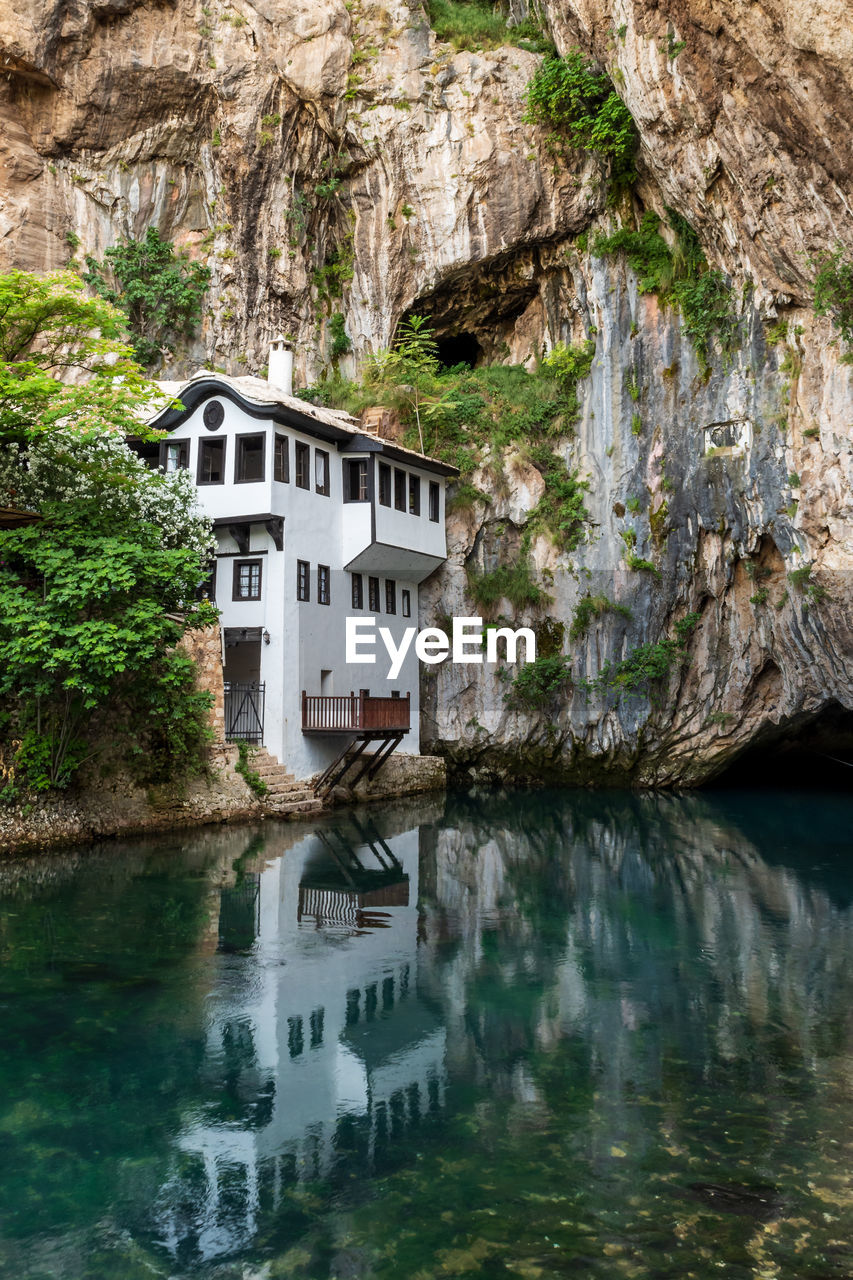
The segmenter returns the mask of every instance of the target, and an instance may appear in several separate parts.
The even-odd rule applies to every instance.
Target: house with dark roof
[[[398,677],[389,680],[387,653],[381,641],[374,646],[375,662],[346,663],[346,618],[372,619],[399,644],[405,629],[418,626],[418,587],[446,558],[445,487],[455,468],[365,430],[349,415],[313,405],[291,394],[292,353],[283,338],[272,342],[269,380],[201,371],[183,383],[161,384],[172,399],[149,423],[167,433],[157,443],[137,447],[164,470],[187,469],[195,482],[201,507],[213,520],[217,546],[207,592],[221,613],[226,704],[226,737],[263,745],[299,779],[329,770],[329,782],[337,780],[336,761],[364,765],[396,749],[415,754],[419,751],[418,663],[411,645]]]

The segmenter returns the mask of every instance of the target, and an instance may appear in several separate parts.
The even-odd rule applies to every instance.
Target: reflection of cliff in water
[[[773,815],[744,796],[611,795],[543,793],[490,801],[485,811],[475,799],[455,798],[444,821],[425,832],[420,895],[428,944],[420,970],[423,987],[445,1009],[450,1073],[474,1071],[520,1097],[530,1090],[518,1071],[529,1055],[567,1036],[581,1036],[593,1060],[624,1080],[642,1078],[644,1088],[661,1087],[665,1039],[675,1033],[689,1045],[695,1070],[712,1071],[753,1058],[752,1085],[782,1061],[807,1065],[815,1053],[849,1053],[853,1034],[846,977],[853,938],[847,865],[849,833],[829,802],[803,821],[802,808],[781,799]],[[756,1052],[756,1036],[767,1055]]]
[[[163,1244],[183,1263],[227,1255],[251,1241],[263,1213],[287,1214],[295,1189],[318,1179],[341,1180],[353,1167],[363,1172],[380,1167],[392,1149],[439,1110],[444,1092],[444,1031],[437,1017],[417,995],[417,906],[420,837],[417,827],[386,837],[376,821],[353,817],[313,829],[283,855],[263,864],[256,856],[238,860],[236,881],[220,889],[218,969],[210,996],[203,1098],[181,1133],[174,1175],[160,1193],[159,1227]]]

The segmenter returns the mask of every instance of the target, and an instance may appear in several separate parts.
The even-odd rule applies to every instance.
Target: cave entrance
[[[774,729],[761,736],[713,780],[712,786],[722,788],[818,789],[853,793],[853,712],[834,702],[815,717]]]
[[[438,358],[444,368],[451,368],[460,364],[466,365],[471,369],[475,368],[483,356],[483,350],[474,334],[470,333],[459,333],[437,338]]]

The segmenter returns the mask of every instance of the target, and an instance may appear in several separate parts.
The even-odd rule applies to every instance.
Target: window
[[[396,613],[396,582],[393,580],[385,580],[385,595],[386,613],[392,615]]]
[[[315,453],[315,489],[317,493],[328,497],[330,493],[329,464],[329,456],[328,452],[316,448]]]
[[[248,600],[259,600],[261,596],[262,564],[261,560],[235,560],[233,572],[233,600],[237,601]]]
[[[198,470],[197,483],[200,485],[224,483],[225,439],[217,440],[204,440],[200,442],[199,449]]]
[[[207,600],[215,603],[215,597],[216,577],[217,567],[215,559],[211,559],[208,563],[206,576],[199,584],[195,594],[195,600]]]
[[[407,618],[411,616],[411,593],[409,589],[402,589],[401,596],[402,615]]]
[[[310,449],[308,445],[297,441],[295,445],[295,486],[305,489],[310,489],[309,471],[310,467]]]
[[[289,441],[287,437],[276,435],[274,439],[274,480],[283,483],[288,483],[290,478],[289,457]]]
[[[189,464],[189,441],[183,440],[181,441],[170,441],[165,444],[163,464],[165,471],[169,473],[188,468]]]
[[[391,469],[389,465],[384,463],[379,463],[379,504],[386,506],[391,507]]]
[[[406,511],[406,472],[396,469],[394,470],[394,504],[396,509],[402,511]]]
[[[429,520],[435,522],[439,522],[440,502],[440,485],[436,482],[430,482],[429,487]]]
[[[368,464],[367,459],[361,460],[345,460],[343,469],[344,481],[344,502],[367,502],[369,497],[368,486]]]
[[[263,481],[265,472],[265,439],[263,435],[238,435],[236,442],[236,449],[235,482],[239,483],[257,481]]]
[[[361,610],[363,607],[363,579],[361,574],[352,574],[352,608]]]
[[[310,601],[310,566],[308,562],[297,560],[297,601]]]
[[[368,580],[368,606],[371,611],[380,612],[379,587],[379,578],[370,576]]]
[[[318,565],[317,570],[317,601],[322,605],[330,605],[330,566]]]
[[[420,515],[420,480],[417,476],[409,475],[408,490],[408,507],[409,513],[416,516]]]

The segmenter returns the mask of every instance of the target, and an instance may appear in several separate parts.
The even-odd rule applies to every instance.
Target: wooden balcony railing
[[[321,696],[309,695],[303,690],[302,697],[302,731],[310,733],[349,733],[375,732],[379,733],[406,732],[410,730],[410,695],[398,698],[361,695]]]

